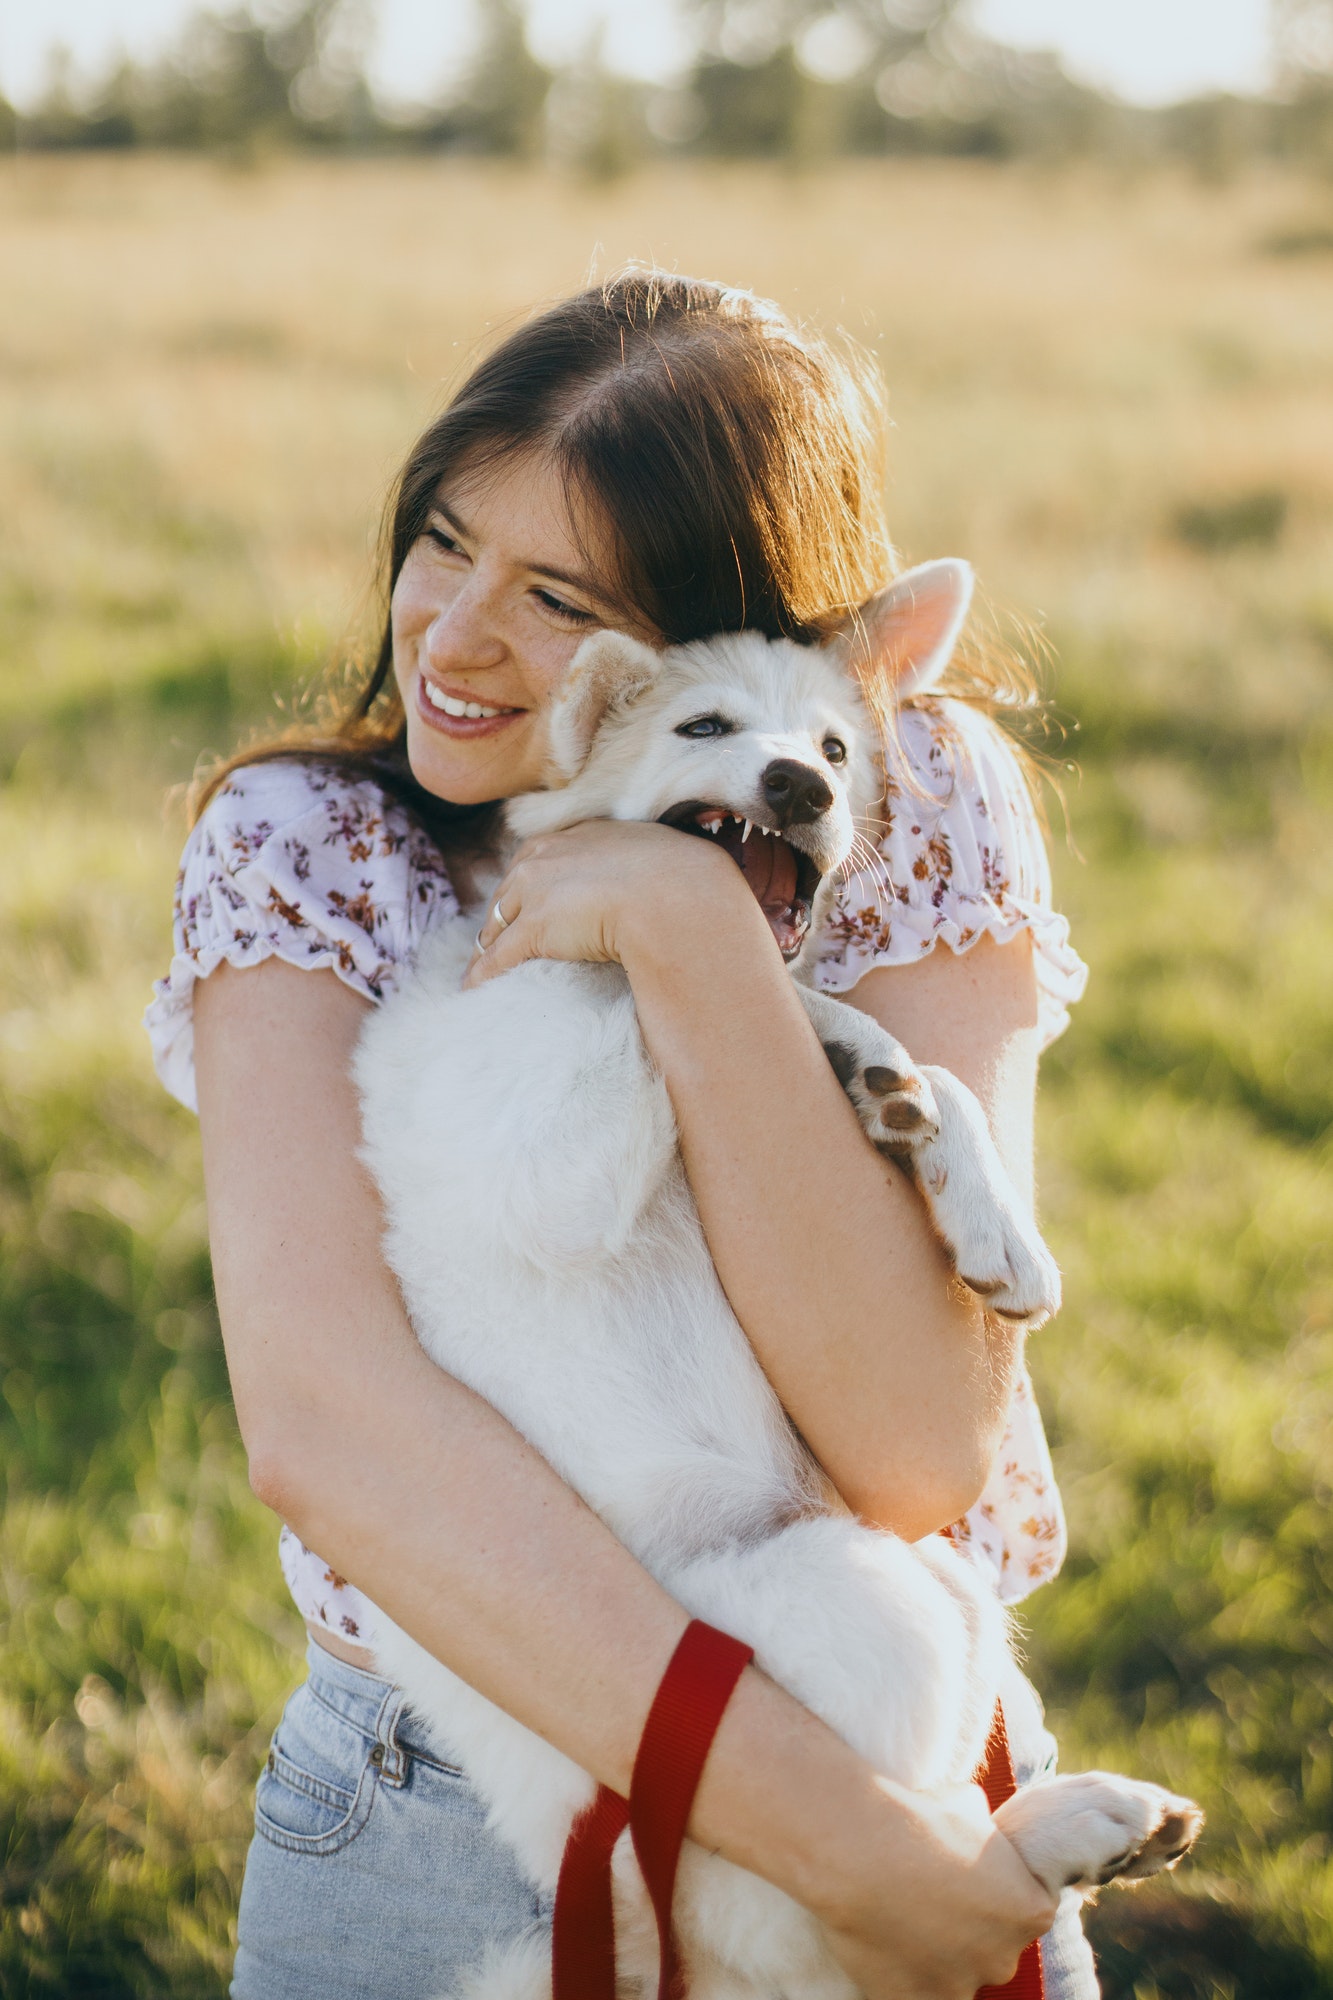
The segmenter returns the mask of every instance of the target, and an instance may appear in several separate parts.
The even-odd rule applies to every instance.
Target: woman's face
[[[560,474],[544,458],[525,455],[443,484],[424,531],[406,557],[393,591],[391,613],[394,673],[406,711],[407,751],[413,773],[426,790],[459,804],[474,804],[534,789],[541,783],[544,749],[543,714],[584,637],[605,625],[635,629],[635,622],[607,596],[578,541]]]

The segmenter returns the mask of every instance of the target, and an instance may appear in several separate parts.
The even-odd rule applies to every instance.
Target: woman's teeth
[[[426,696],[433,707],[453,717],[474,719],[493,718],[515,711],[506,708],[485,706],[475,701],[465,701],[444,693],[427,680],[422,681]]]

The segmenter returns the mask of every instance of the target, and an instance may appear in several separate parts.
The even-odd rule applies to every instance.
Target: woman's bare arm
[[[669,1083],[688,1174],[718,1273],[765,1372],[833,1483],[857,1512],[914,1540],[958,1518],[981,1493],[1003,1431],[1022,1337],[954,1283],[919,1199],[900,1170],[874,1153],[832,1072],[775,952],[746,948],[750,941],[710,930],[707,945],[673,959],[631,957],[629,968],[645,1036]],[[940,1009],[929,1033],[930,1006],[908,1004],[920,966],[902,976],[899,1003],[889,974],[868,977],[856,999],[910,1048],[971,1077],[991,1115],[1033,1091],[1033,1059],[1021,1035],[1004,1040],[1033,971],[1027,951],[981,944],[970,959],[944,960],[923,979]],[[1006,1153],[1020,1162],[1031,1146],[1027,1130],[1002,1116],[995,1121]]]
[[[358,1120],[347,1062],[367,1006],[332,977],[271,962],[239,972],[222,967],[197,989],[196,1056],[216,1288],[236,1403],[256,1491],[334,1566],[370,1591],[395,1620],[481,1691],[623,1794],[651,1697],[687,1618],[508,1423],[428,1360],[416,1341],[380,1252],[377,1199],[356,1159]],[[1023,1942],[1050,1921],[1052,1907],[968,1795],[945,1802],[916,1801],[883,1782],[800,1706],[751,1668],[733,1698],[706,1769],[691,1828],[696,1837],[779,1884],[827,1920],[842,1958],[869,1995],[895,2000],[965,2000],[983,1980],[1002,1978]]]
[[[498,896],[512,921],[489,942],[482,968],[493,973],[530,956],[618,958],[629,974],[646,1043],[668,1082],[689,1177],[715,1263],[732,1305],[782,1402],[849,1506],[912,1540],[957,1519],[981,1493],[1003,1430],[1021,1338],[954,1282],[921,1203],[904,1176],[871,1148],[813,1033],[759,906],[727,855],[663,827],[590,822],[528,843]],[[868,975],[854,996],[920,1059],[945,1063],[976,1089],[1020,1182],[1030,1181],[1031,1111],[1036,1055],[1036,984],[1029,945],[981,942],[960,959],[942,950],[917,967]]]

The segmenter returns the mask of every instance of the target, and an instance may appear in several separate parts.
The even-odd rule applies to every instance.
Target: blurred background
[[[1026,1646],[1070,1764],[1109,1763],[1192,1792],[1210,1813],[1199,1856],[1170,1885],[1106,1897],[1091,1919],[1112,2000],[1306,2000],[1333,1995],[1333,1192],[1328,1171],[1333,1065],[1333,3],[1322,0],[648,0],[276,1],[205,15],[176,0],[49,0],[0,15],[0,1465],[0,1994],[218,1998],[224,1991],[252,1786],[301,1644],[276,1568],[276,1523],[249,1497],[212,1312],[195,1124],[155,1086],[138,1016],[169,954],[169,900],[184,816],[169,787],[266,720],[369,629],[371,558],[384,489],[406,447],[483,345],[528,309],[636,256],[754,288],[877,353],[891,392],[891,523],[906,555],[967,554],[979,568],[994,623],[1034,652],[1054,708],[1043,738],[1058,894],[1093,973],[1088,997],[1047,1062],[1041,1117],[1043,1212],[1068,1278],[1066,1311],[1032,1346],[1074,1534],[1067,1569],[1025,1607]]]

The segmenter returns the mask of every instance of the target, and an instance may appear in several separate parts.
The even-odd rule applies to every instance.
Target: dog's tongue
[[[771,921],[791,907],[797,891],[797,868],[794,853],[784,840],[753,833],[750,840],[741,847],[738,858],[752,892]]]
[[[754,830],[747,841],[742,841],[742,828],[731,820],[719,830],[717,838],[735,860],[763,911],[784,954],[799,945],[801,933],[794,908],[798,883],[797,863],[794,852],[784,840]]]

